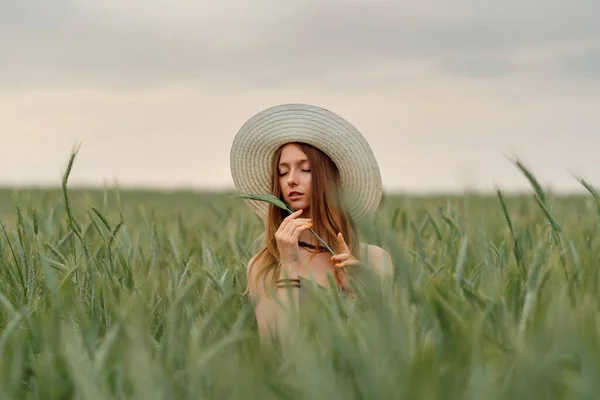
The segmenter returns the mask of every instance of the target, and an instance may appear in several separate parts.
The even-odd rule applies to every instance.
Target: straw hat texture
[[[305,104],[283,104],[266,109],[253,116],[242,126],[234,138],[230,152],[230,165],[233,181],[238,191],[244,194],[261,194],[270,193],[271,167],[272,158],[279,147],[289,142],[300,142],[309,144],[319,149],[329,156],[339,169],[342,189],[348,211],[356,222],[376,210],[381,200],[382,192],[382,181],[377,161],[367,141],[357,129],[343,118],[324,108]],[[245,199],[246,204],[262,219],[267,217],[268,203]]]

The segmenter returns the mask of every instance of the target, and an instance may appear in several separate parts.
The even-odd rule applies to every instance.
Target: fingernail
[[[312,223],[307,223],[306,225],[307,227],[311,227],[312,225]]]
[[[336,267],[340,267],[340,263],[336,263],[335,266]]]

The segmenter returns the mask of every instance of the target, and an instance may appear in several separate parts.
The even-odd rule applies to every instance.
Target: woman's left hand
[[[342,233],[338,233],[337,238],[342,252],[330,258],[334,262],[334,266],[337,274],[340,279],[343,289],[350,290],[348,279],[348,274],[346,271],[345,267],[347,267],[360,264],[361,262],[354,257],[351,253],[343,237]]]

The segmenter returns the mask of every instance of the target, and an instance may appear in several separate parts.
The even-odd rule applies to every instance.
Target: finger
[[[308,225],[307,229],[308,228],[313,225],[312,224],[311,222],[306,223],[302,223],[295,220],[291,222],[290,222],[287,227],[284,233],[284,236],[289,238],[293,237],[295,232],[298,227]]]
[[[292,235],[293,238],[297,240],[302,232],[309,229],[312,225],[312,223],[307,223],[309,224],[304,224],[296,227]]]
[[[300,215],[303,211],[304,210],[300,209],[291,214],[284,218],[281,224],[279,229],[282,231],[284,231],[287,226],[289,223],[289,222],[293,220]]]
[[[302,214],[303,210],[301,209],[296,211],[284,218],[284,221],[288,221],[292,220],[296,218],[300,215]]]
[[[285,235],[290,236],[292,236],[296,228],[303,225],[310,224],[312,227],[312,221],[311,219],[307,219],[303,220],[296,219],[296,220],[291,221],[285,229]]]
[[[312,219],[308,218],[298,218],[288,222],[284,229],[287,229],[291,227],[308,223],[312,223]]]
[[[349,259],[333,265],[337,268],[342,268],[346,267],[360,264],[360,262],[358,260],[354,259]]]
[[[353,258],[353,256],[349,253],[342,253],[335,255],[330,258],[332,261],[339,262],[344,261],[347,259]]]
[[[339,232],[338,235],[338,241],[341,247],[343,252],[348,253],[350,253],[350,251],[345,241],[341,232]]]

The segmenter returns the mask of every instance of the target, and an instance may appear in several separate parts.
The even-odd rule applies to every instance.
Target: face
[[[303,217],[310,206],[312,181],[311,166],[305,153],[297,146],[293,144],[288,144],[283,148],[278,167],[279,183],[284,201],[294,210],[304,209]]]

